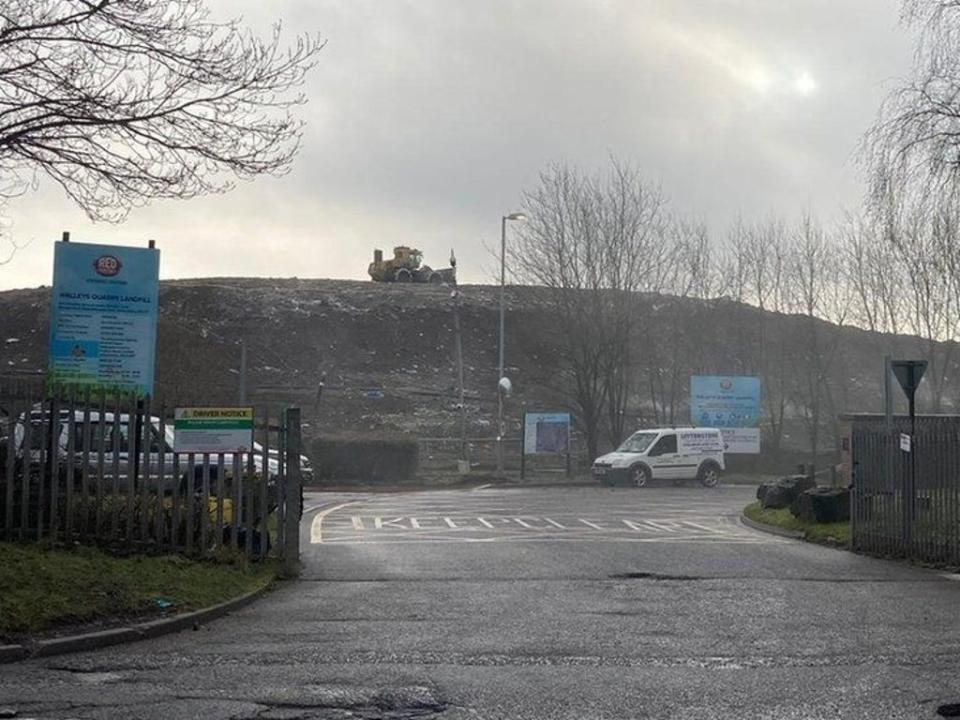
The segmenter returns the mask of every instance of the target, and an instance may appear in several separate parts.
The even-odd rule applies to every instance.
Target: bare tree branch
[[[18,180],[12,192],[21,191],[31,173],[39,172],[53,179],[95,220],[121,221],[131,208],[158,198],[183,198],[230,189],[233,180],[286,172],[300,145],[302,123],[291,110],[306,100],[298,90],[324,44],[315,36],[300,35],[291,47],[283,47],[279,23],[266,43],[240,28],[237,22],[212,22],[201,0],[0,0],[0,175]]]

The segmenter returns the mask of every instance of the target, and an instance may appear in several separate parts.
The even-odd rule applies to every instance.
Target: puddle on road
[[[665,574],[649,572],[628,572],[624,573],[614,574],[609,576],[610,579],[619,580],[642,580],[665,581],[700,581],[708,579],[700,576],[678,575]]]

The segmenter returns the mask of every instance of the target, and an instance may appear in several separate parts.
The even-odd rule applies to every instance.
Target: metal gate
[[[909,452],[901,448],[901,434],[910,431],[902,419],[891,432],[876,423],[854,423],[851,434],[852,485],[851,510],[853,545],[855,549],[871,553],[912,558],[938,564],[960,565],[960,417],[918,417],[916,433],[911,439]]]
[[[65,387],[38,397],[34,387],[0,387],[0,539],[10,541],[45,541],[55,545],[90,543],[130,552],[173,551],[199,557],[239,551],[250,558],[279,557],[294,566],[299,555],[300,475],[300,416],[297,408],[272,416],[264,410],[255,413],[255,444],[253,452],[210,455],[173,453],[172,409],[132,395],[98,393]]]

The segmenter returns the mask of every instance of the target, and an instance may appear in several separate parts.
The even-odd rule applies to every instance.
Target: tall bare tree
[[[916,29],[918,38],[911,74],[885,99],[875,124],[865,136],[863,145],[864,155],[869,171],[871,198],[874,204],[887,204],[891,184],[901,189],[909,187],[917,201],[931,200],[944,193],[955,194],[960,176],[960,25],[960,4],[955,0],[902,0],[902,19],[907,26]]]
[[[873,332],[898,334],[903,331],[908,313],[907,304],[907,294],[902,263],[890,239],[890,227],[885,223],[879,223],[870,215],[846,212],[839,225],[838,232],[840,259],[846,281],[854,298],[851,313],[851,321]]]
[[[156,198],[185,198],[229,188],[233,179],[286,171],[299,146],[302,122],[293,116],[292,107],[305,101],[297,90],[323,44],[316,37],[301,35],[290,48],[281,43],[279,23],[265,43],[232,22],[214,22],[200,0],[0,0],[0,175],[6,197],[24,190],[42,173],[53,180],[94,219],[120,221],[132,207]]]
[[[510,251],[510,262],[519,280],[543,287],[557,322],[557,341],[561,351],[562,387],[577,415],[591,454],[597,454],[603,427],[607,428],[610,441],[616,443],[625,433],[625,409],[636,383],[635,343],[644,321],[640,293],[658,291],[670,276],[674,249],[665,239],[668,220],[659,188],[644,181],[637,169],[613,160],[608,171],[592,174],[558,163],[541,173],[539,186],[523,194],[523,205],[529,218]]]
[[[774,453],[779,452],[783,437],[788,395],[788,382],[793,373],[791,351],[782,339],[771,334],[771,322],[767,311],[780,313],[786,309],[787,282],[786,277],[789,247],[787,224],[781,220],[772,217],[746,226],[740,223],[742,237],[733,248],[744,257],[738,263],[744,267],[745,281],[745,300],[762,310],[755,328],[758,338],[748,347],[755,346],[758,355],[757,368],[762,381],[762,397],[766,412],[763,426],[765,443]]]
[[[827,325],[826,320],[842,327],[849,315],[849,286],[836,259],[837,249],[830,236],[818,220],[809,213],[805,213],[791,234],[786,268],[788,280],[788,300],[790,309],[803,317],[803,332],[794,350],[793,384],[791,390],[791,400],[807,430],[811,459],[815,463],[823,447],[823,432],[833,426],[837,413],[834,382],[836,364],[841,350],[839,332]]]

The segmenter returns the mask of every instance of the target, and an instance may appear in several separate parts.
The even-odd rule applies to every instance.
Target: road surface
[[[939,706],[960,701],[960,583],[945,575],[771,536],[742,526],[737,516],[752,494],[748,488],[555,488],[503,489],[495,488],[382,495],[309,495],[303,529],[305,571],[300,582],[284,586],[256,604],[199,630],[95,652],[0,666],[0,707],[15,707],[22,717],[55,718],[505,718],[871,718],[935,718]]]

